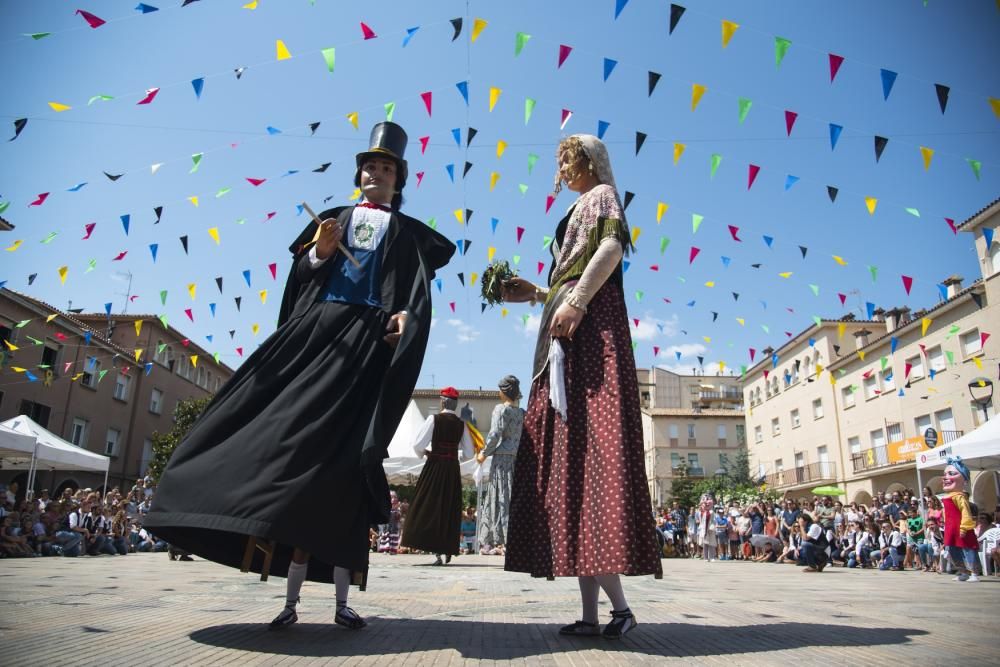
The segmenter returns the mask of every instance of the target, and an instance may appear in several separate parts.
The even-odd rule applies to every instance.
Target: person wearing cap
[[[507,374],[498,384],[501,402],[493,410],[490,429],[485,441],[485,448],[476,456],[479,462],[484,463],[487,457],[492,457],[488,483],[483,496],[480,512],[478,538],[481,553],[502,554],[506,541],[509,518],[509,510],[515,462],[523,424],[524,410],[518,406],[521,396],[519,378]]]
[[[440,566],[459,553],[462,511],[462,492],[459,450],[464,461],[473,457],[474,447],[468,426],[455,412],[458,405],[459,393],[454,387],[447,387],[440,392],[441,412],[427,417],[412,446],[417,457],[428,457],[417,482],[415,493],[404,525],[400,546],[436,554],[437,558],[433,565]]]
[[[356,155],[355,184],[364,195],[358,205],[327,209],[305,228],[291,246],[291,265],[280,307],[277,330],[261,344],[214,397],[174,453],[156,488],[156,501],[144,524],[177,548],[232,567],[241,567],[247,554],[249,570],[260,573],[266,561],[263,551],[252,548],[251,537],[270,551],[268,574],[287,578],[286,606],[270,625],[276,629],[296,622],[299,590],[305,579],[336,584],[336,623],[355,630],[366,622],[346,605],[350,583],[364,583],[368,565],[369,525],[389,522],[391,496],[381,463],[416,384],[430,331],[432,279],[456,251],[453,242],[400,210],[407,174],[405,130],[394,123],[378,123],[372,130],[368,149]],[[316,531],[314,507],[336,507]]]

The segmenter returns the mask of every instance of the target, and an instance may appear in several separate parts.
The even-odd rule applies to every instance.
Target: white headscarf
[[[600,184],[608,184],[617,191],[617,189],[608,154],[605,144],[596,136],[587,134],[577,134],[572,136],[580,140],[586,154],[589,159],[594,166],[595,174]]]

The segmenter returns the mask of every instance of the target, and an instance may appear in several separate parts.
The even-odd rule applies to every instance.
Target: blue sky
[[[348,202],[356,152],[367,147],[368,130],[394,101],[394,119],[410,133],[407,212],[472,245],[439,274],[435,323],[419,386],[487,387],[509,372],[528,378],[538,313],[520,305],[481,312],[478,281],[491,246],[505,260],[518,255],[521,274],[536,280],[538,263],[550,261],[543,244],[572,198],[564,191],[546,216],[558,138],[609,123],[606,136],[620,191],[636,194],[627,212],[630,225],[641,230],[625,279],[638,365],[693,368],[701,355],[708,370],[749,364],[748,348],[776,346],[811,323],[811,316],[864,315],[864,305],[924,307],[938,302],[937,283],[954,272],[973,280],[979,273],[970,234],[953,235],[943,218],[963,220],[1000,194],[1000,122],[986,100],[1000,95],[997,4],[991,0],[810,3],[681,2],[688,10],[668,36],[669,2],[632,0],[615,20],[615,1],[360,3],[261,0],[253,11],[238,0],[159,3],[160,11],[141,15],[133,3],[107,0],[80,6],[108,22],[95,30],[62,1],[0,5],[0,54],[7,65],[0,121],[12,137],[14,118],[30,119],[19,139],[1,144],[0,199],[17,230],[3,235],[3,248],[22,240],[20,248],[0,254],[0,281],[60,307],[122,310],[131,272],[132,313],[160,315],[234,367],[273,330],[291,242],[305,222],[295,205],[306,200],[314,209]],[[899,73],[887,101],[882,94],[881,68]],[[792,41],[780,67],[775,67],[774,36]],[[934,83],[951,86],[946,114],[939,109]],[[727,48],[721,47],[721,20],[739,24]],[[846,59],[831,85],[828,52]],[[878,164],[874,159],[874,135],[890,139]],[[831,151],[829,122],[844,126],[836,149]],[[336,70],[328,72],[321,50],[336,48]],[[691,110],[693,83],[707,87],[695,112]],[[531,35],[519,57],[513,53],[518,31]],[[740,97],[753,101],[744,123],[737,118]],[[488,22],[475,43],[469,37],[476,17]],[[556,67],[560,44],[574,47],[561,69]],[[451,18],[464,17],[462,35],[453,42]],[[663,75],[651,96],[646,91],[649,71]],[[136,105],[148,88],[161,89],[150,105]],[[930,168],[925,171],[919,147],[935,150]],[[750,163],[761,167],[752,189],[746,188]],[[785,110],[798,113],[791,135],[786,134]],[[492,113],[487,106],[491,86],[502,90]],[[474,215],[462,226],[452,212],[467,209]],[[276,60],[279,38],[293,57]],[[468,106],[455,86],[468,80]],[[901,275],[913,277],[912,293],[904,293]],[[604,82],[604,58],[618,62]],[[200,100],[190,81],[205,77]],[[98,223],[89,240],[81,240],[87,223]],[[42,192],[51,193],[42,206],[28,206]],[[526,125],[525,98],[537,101]],[[419,96],[433,93],[432,116]],[[828,184],[840,188],[835,204],[827,196]],[[648,135],[636,156],[635,132]],[[966,158],[981,161],[978,181]],[[362,39],[362,20],[378,37]],[[674,143],[687,147],[674,166]],[[469,146],[464,139],[470,126],[479,131]],[[22,34],[52,32],[36,42]],[[562,109],[574,112],[561,131]],[[345,116],[359,112],[359,131]],[[73,107],[57,114],[49,101]],[[864,197],[879,200],[871,216]],[[670,206],[657,224],[658,203]],[[195,174],[191,155],[204,154]],[[423,155],[417,138],[431,137]],[[99,93],[115,99],[87,103]],[[711,156],[722,156],[713,177]],[[119,218],[130,215],[128,236]],[[102,172],[125,175],[112,183]],[[740,227],[738,244],[727,226]],[[178,239],[189,236],[187,256]],[[696,233],[691,216],[703,216]],[[267,179],[256,188],[246,178]]]

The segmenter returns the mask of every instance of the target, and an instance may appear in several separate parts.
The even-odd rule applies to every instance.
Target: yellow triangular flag
[[[473,272],[471,275],[470,280],[470,284],[474,286],[478,278],[478,273]]]
[[[492,112],[497,102],[502,91],[500,88],[495,87],[491,87],[489,93],[489,111]]]
[[[464,213],[461,209],[458,209],[454,210],[454,215],[457,220],[460,224],[464,224]]]
[[[71,109],[71,106],[58,103],[54,102],[49,102],[48,104],[54,111],[59,112],[65,111]]]
[[[927,147],[921,146],[920,151],[923,159],[924,169],[928,170],[934,153],[933,149]]]
[[[779,273],[779,276],[786,279],[790,277],[793,273],[794,272],[781,272],[783,273]]]
[[[192,355],[189,357],[192,366],[195,367],[197,366],[198,355]]]
[[[745,326],[745,319],[743,318],[736,318],[736,320],[741,326]]]
[[[46,317],[46,323],[49,323],[58,316],[58,313],[54,313]]]
[[[493,191],[500,176],[498,172],[491,172],[490,179],[490,191]]]
[[[991,108],[996,116],[1000,119],[1000,99],[996,98],[988,98]]]
[[[346,116],[350,123],[351,123],[355,130],[359,129],[359,112],[351,112]]]
[[[488,249],[488,262],[492,262],[495,255],[496,249],[495,247],[491,246]]]
[[[635,245],[637,240],[641,233],[641,228],[637,227],[633,227],[631,232],[631,236],[632,244]]]
[[[247,4],[243,5],[242,8],[250,10],[253,10],[257,8],[258,4],[258,0],[253,0]]]
[[[703,340],[707,343],[711,343],[711,338],[706,336],[703,336]]]
[[[199,200],[198,196],[192,196],[187,198],[195,207],[199,207]]]
[[[661,223],[660,222],[663,216],[667,212],[669,205],[663,202],[658,202],[657,208],[656,219],[657,223]]]
[[[485,28],[489,23],[485,20],[477,17],[474,21],[472,30],[471,35],[471,42],[475,43],[480,34]]]
[[[352,194],[350,198],[350,201],[354,201],[360,198],[361,196],[361,192],[360,188],[356,188]]]
[[[6,251],[11,252],[13,252],[17,250],[23,242],[23,240],[16,240],[12,245],[6,248]]]
[[[280,40],[276,40],[276,57],[278,61],[288,59],[292,57],[285,45],[283,41],[279,39]]]
[[[978,357],[973,357],[973,360],[978,369],[982,370],[983,366],[980,357],[976,356]]]
[[[8,340],[4,339],[3,341],[7,347],[10,351],[17,351],[19,348],[15,345],[9,342]]]
[[[262,289],[264,290],[260,290],[259,294],[262,304],[266,304],[267,297],[268,293],[267,289]]]
[[[674,143],[673,158],[673,162],[676,167],[679,161],[686,148],[686,144],[680,143]]]
[[[217,227],[208,228],[208,232],[218,246],[220,243],[219,231]]]
[[[76,381],[81,378],[84,374],[83,371],[72,376],[71,381]]]
[[[705,287],[709,288],[713,288],[715,286],[715,282],[713,281],[708,281],[705,283]]]
[[[722,34],[722,44],[723,48],[727,47],[729,42],[737,29],[740,27],[739,24],[726,20],[722,20],[721,24]]]
[[[836,379],[835,374],[831,373],[830,373],[829,377],[831,386],[832,385],[836,385]]]
[[[61,284],[64,284],[66,280],[68,272],[68,266],[63,266],[58,269],[58,273],[60,277]]]
[[[844,335],[846,331],[846,324],[841,322],[838,326],[838,338],[842,338]]]
[[[922,318],[922,330],[921,335],[924,336],[932,322],[932,318]]]
[[[866,353],[862,350],[858,350],[857,353],[862,362],[863,361],[864,361]]]
[[[134,326],[137,338],[141,335],[141,332],[143,321],[144,320],[135,320],[134,322]]]
[[[877,206],[877,202],[878,202],[877,198],[871,197],[865,197],[865,203],[870,215],[873,215]]]
[[[501,310],[501,314],[502,318],[506,317],[507,316],[509,311],[506,308],[502,308]]]
[[[702,97],[707,90],[706,86],[699,84],[693,84],[692,88],[692,92],[691,111],[693,112],[696,108]]]
[[[719,372],[721,373],[724,369],[726,364],[725,362],[720,360],[718,363],[719,367]]]
[[[836,263],[842,266],[846,265],[847,263],[842,257],[835,255],[832,256]]]
[[[134,349],[135,361],[138,363],[143,353],[143,349],[139,348]]]
[[[196,296],[196,283],[192,283],[187,286],[191,300],[195,300]]]
[[[498,140],[497,145],[496,154],[498,159],[502,157],[508,145],[506,141],[502,140]]]
[[[816,374],[817,378],[822,372],[823,368],[822,364],[818,363],[816,363]]]

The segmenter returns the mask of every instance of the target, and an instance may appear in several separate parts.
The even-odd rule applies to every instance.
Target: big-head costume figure
[[[973,569],[978,548],[978,541],[974,531],[975,521],[966,492],[966,487],[970,479],[970,471],[959,456],[947,458],[947,465],[944,471],[942,484],[945,495],[942,500],[944,519],[943,543],[949,550],[953,563],[958,570],[957,581],[978,581]]]

